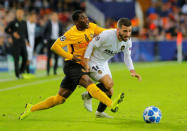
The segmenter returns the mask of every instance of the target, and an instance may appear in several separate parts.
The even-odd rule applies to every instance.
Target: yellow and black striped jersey
[[[73,56],[73,55],[77,55],[81,57],[78,58],[83,58],[84,54],[89,43],[93,38],[94,36],[99,34],[106,29],[100,27],[93,23],[89,23],[89,27],[83,31],[78,31],[75,25],[64,34],[64,35],[57,39],[51,48],[54,51],[58,54],[63,57],[65,57],[65,60],[71,60]],[[65,46],[67,46],[68,50],[67,52],[61,48]]]

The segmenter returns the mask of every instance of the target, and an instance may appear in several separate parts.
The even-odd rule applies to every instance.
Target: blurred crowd
[[[34,77],[30,73],[31,66],[34,54],[45,54],[47,57],[47,62],[46,66],[47,71],[47,75],[49,75],[52,62],[52,58],[54,55],[55,59],[53,73],[53,74],[57,74],[58,60],[58,56],[53,53],[50,49],[50,47],[58,37],[62,36],[65,31],[69,29],[72,25],[71,17],[72,11],[77,10],[75,9],[85,10],[85,2],[81,0],[69,0],[65,1],[57,0],[5,0],[0,2],[0,62],[7,61],[7,54],[11,54],[13,56],[15,73],[17,79],[25,78],[29,78]],[[27,31],[24,29],[27,28]]]
[[[175,40],[178,32],[182,32],[183,36],[183,38],[187,39],[187,0],[152,0],[152,4],[144,14],[144,26],[141,28],[139,25],[140,20],[136,17],[135,17],[131,20],[133,27],[133,34],[137,37],[142,40],[148,40],[146,39],[158,41],[165,40]],[[116,20],[109,18],[106,21],[106,27],[116,27]]]
[[[9,53],[8,47],[10,47],[12,43],[11,37],[5,33],[5,29],[8,24],[9,23],[13,20],[15,19],[15,12],[17,8],[23,8],[24,10],[24,19],[26,20],[28,19],[28,15],[31,11],[36,13],[36,20],[35,41],[35,51],[37,46],[38,48],[37,52],[43,54],[41,53],[45,53],[45,43],[43,39],[44,37],[44,31],[52,13],[55,12],[58,14],[58,18],[65,28],[64,31],[68,30],[72,25],[71,18],[71,12],[77,9],[85,10],[85,1],[81,0],[66,0],[62,1],[58,0],[11,0],[2,0],[4,1],[0,1],[0,55],[5,55],[5,51]],[[56,4],[57,6],[59,8],[56,8]],[[7,49],[6,51],[4,50]]]
[[[27,20],[27,15],[28,17],[29,12],[34,11],[36,12],[37,20],[36,19],[35,44],[35,48],[34,50],[38,53],[45,53],[45,44],[43,38],[43,32],[52,12],[57,12],[59,20],[63,25],[65,27],[64,31],[68,30],[72,26],[71,17],[72,12],[76,9],[80,9],[85,10],[86,7],[85,0],[26,0],[0,0],[0,55],[6,54],[4,50],[11,46],[12,41],[10,36],[6,34],[4,30],[8,23],[15,18],[15,12],[16,8],[24,7],[25,20]],[[164,40],[172,40],[176,38],[178,32],[182,32],[183,38],[187,38],[187,0],[152,0],[152,4],[144,14],[144,26],[142,27],[139,26],[139,18],[135,17],[131,20],[133,27],[133,34],[141,40],[145,40],[149,39],[157,41]],[[109,28],[112,27],[116,27],[116,20],[111,18],[107,18],[105,27]],[[133,0],[93,0],[99,2],[106,2],[115,1],[120,2],[124,1],[129,2]],[[6,52],[10,52],[7,49]]]
[[[144,27],[140,32],[140,38],[143,39],[147,39],[147,38],[155,40],[171,40],[176,38],[178,32],[182,32],[183,35],[186,39],[187,37],[187,0],[153,0],[152,3],[151,7],[147,10],[145,18],[145,22]]]
[[[92,1],[101,2],[131,2],[135,0],[94,0]]]

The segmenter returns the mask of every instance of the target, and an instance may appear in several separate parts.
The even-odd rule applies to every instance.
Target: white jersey
[[[108,30],[104,31],[99,35],[92,40],[89,44],[87,48],[86,52],[84,56],[86,58],[88,58],[95,63],[103,63],[107,62],[115,55],[120,52],[124,52],[124,60],[129,70],[135,69],[134,68],[131,57],[131,52],[132,42],[130,38],[127,42],[121,41],[119,41],[117,37],[117,30],[115,29],[111,29],[113,30]]]
[[[36,24],[34,23],[30,23],[28,20],[27,22],[27,26],[28,34],[29,42],[31,47],[34,48],[35,32],[35,30]]]
[[[30,23],[28,20],[27,22],[27,26],[28,34],[29,44],[31,45],[27,46],[28,57],[28,61],[29,59],[31,61],[33,56],[33,52],[35,41],[35,30],[36,24],[34,23]]]

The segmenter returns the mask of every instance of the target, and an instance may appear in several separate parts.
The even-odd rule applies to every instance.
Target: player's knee
[[[108,81],[105,85],[104,84],[105,88],[109,90],[112,89],[113,85],[114,85],[113,81]]]
[[[83,75],[80,80],[79,83],[81,85],[85,87],[86,87],[91,84],[93,83],[91,79],[90,79],[88,75]]]
[[[108,95],[112,96],[113,94],[113,88],[112,88],[108,91]]]
[[[88,75],[84,75],[80,78],[82,79],[87,83],[92,83],[92,82]]]

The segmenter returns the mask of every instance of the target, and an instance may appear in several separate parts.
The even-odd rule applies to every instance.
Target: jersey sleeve
[[[107,29],[100,27],[97,25],[93,23],[90,23],[91,28],[95,29],[94,30],[94,34],[97,35],[104,31],[104,30],[108,30]]]
[[[124,53],[124,61],[126,65],[129,70],[134,70],[133,61],[132,63],[131,54],[132,42],[133,41],[129,40],[128,46],[129,47],[125,48]]]
[[[99,48],[103,43],[107,42],[107,33],[106,32],[102,32],[102,33],[95,37],[92,41],[94,43],[95,47]]]
[[[51,49],[53,51],[59,55],[63,57],[71,60],[73,57],[73,55],[72,54],[65,51],[62,47],[66,46],[73,43],[72,42],[72,41],[70,36],[66,33],[65,34],[57,39],[52,46]]]
[[[92,42],[90,42],[87,48],[85,53],[84,58],[88,58],[89,59],[93,51],[94,47],[94,43]]]

